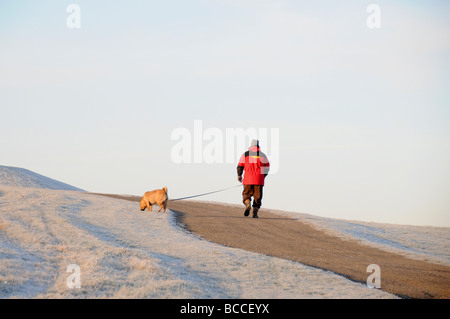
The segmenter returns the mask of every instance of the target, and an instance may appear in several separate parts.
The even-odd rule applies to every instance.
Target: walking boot
[[[250,199],[247,199],[244,203],[246,207],[244,214],[244,216],[247,216],[245,217],[249,216],[249,215],[251,208]]]
[[[258,218],[258,214],[259,208],[255,207],[253,207],[253,218]]]

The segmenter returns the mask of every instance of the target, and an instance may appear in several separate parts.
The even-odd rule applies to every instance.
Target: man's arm
[[[241,182],[242,182],[242,176],[244,169],[244,167],[239,165],[237,167],[238,181]]]
[[[267,177],[268,174],[270,169],[270,165],[269,161],[267,157],[264,153],[262,153],[260,158],[261,160],[261,173],[265,176],[263,177]]]
[[[245,154],[243,154],[240,159],[238,164],[237,169],[238,181],[241,182],[242,182],[242,175],[244,171],[245,161]]]

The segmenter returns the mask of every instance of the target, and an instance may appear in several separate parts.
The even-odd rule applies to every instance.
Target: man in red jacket
[[[263,189],[265,178],[268,174],[269,170],[269,162],[267,157],[264,153],[260,151],[258,140],[252,140],[250,148],[241,157],[238,164],[237,169],[238,178],[239,182],[243,183],[244,187],[242,195],[243,195],[243,203],[247,206],[243,216],[248,216],[252,205],[253,207],[253,218],[258,218],[258,211],[261,206],[263,193]],[[253,205],[251,203],[251,199],[253,196]],[[242,175],[245,170],[244,179]]]

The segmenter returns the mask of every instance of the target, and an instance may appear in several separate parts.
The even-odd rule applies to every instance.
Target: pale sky
[[[181,127],[193,130],[195,120],[201,120],[204,128],[217,128],[224,132],[228,128],[278,128],[280,133],[279,170],[267,178],[262,207],[309,213],[324,217],[417,225],[450,226],[450,20],[450,3],[445,1],[288,1],[252,0],[132,1],[24,1],[0,1],[0,165],[22,167],[89,191],[139,195],[148,190],[167,186],[171,198],[187,196],[236,185],[236,164],[176,164],[171,160],[172,132]],[[241,204],[241,190],[237,188],[200,199]],[[81,28],[68,29],[66,8],[71,2],[80,6]],[[370,14],[365,10],[371,2],[380,6],[380,29],[368,29],[366,22]],[[268,141],[260,141],[264,152],[268,147]]]

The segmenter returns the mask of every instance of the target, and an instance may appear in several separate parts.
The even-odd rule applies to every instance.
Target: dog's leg
[[[152,205],[147,199],[146,202],[148,211],[151,211],[152,209]]]

